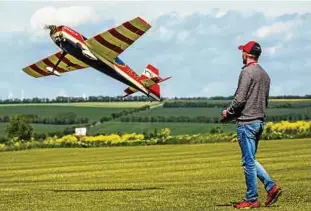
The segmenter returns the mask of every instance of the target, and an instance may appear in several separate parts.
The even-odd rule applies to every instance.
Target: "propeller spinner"
[[[57,28],[57,26],[55,25],[45,25],[44,28],[46,30],[50,30],[50,34],[54,34],[56,32]]]

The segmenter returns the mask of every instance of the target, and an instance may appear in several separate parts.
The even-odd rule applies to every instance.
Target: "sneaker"
[[[244,209],[259,208],[260,206],[260,202],[258,201],[245,201],[245,200],[241,202],[233,205],[234,208],[240,209]]]
[[[265,207],[266,205],[267,207],[272,205],[272,204],[276,203],[278,199],[282,194],[282,189],[280,188],[276,185],[274,185],[272,189],[268,192],[267,199],[265,203]]]

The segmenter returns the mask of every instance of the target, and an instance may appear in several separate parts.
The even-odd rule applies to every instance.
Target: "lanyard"
[[[257,62],[251,62],[242,67],[242,69],[243,69],[249,66],[253,65],[257,65],[259,63]]]

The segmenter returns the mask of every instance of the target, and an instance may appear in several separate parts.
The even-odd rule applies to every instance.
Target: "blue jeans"
[[[264,122],[259,120],[248,124],[242,124],[238,125],[237,131],[239,143],[241,149],[242,155],[242,165],[244,169],[245,179],[246,180],[247,192],[245,198],[246,201],[255,201],[258,199],[257,184],[257,176],[265,187],[266,191],[270,191],[275,183],[260,163],[256,159],[255,155],[257,151],[258,143],[264,127]]]

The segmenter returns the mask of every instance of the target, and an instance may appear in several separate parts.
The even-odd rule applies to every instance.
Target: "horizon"
[[[77,100],[82,98],[84,101],[88,101],[91,102],[90,98],[94,97],[95,98],[107,98],[111,99],[116,100],[121,98],[122,101],[130,101],[132,100],[137,101],[141,100],[142,101],[147,101],[151,100],[146,96],[142,95],[131,96],[124,98],[120,95],[114,96],[109,96],[100,95],[96,96],[57,96],[53,98],[42,98],[38,97],[28,98],[8,98],[4,99],[4,98],[0,99],[0,103],[7,102],[22,102],[35,99],[53,101],[58,101],[57,98],[63,98],[67,99],[72,100],[76,99]],[[175,96],[171,97],[165,97],[160,100],[184,99],[198,99],[215,100],[219,100],[217,99],[224,100],[230,100],[234,98],[233,94],[232,96],[212,96],[208,97],[204,96],[186,97],[181,96],[179,97]],[[269,99],[311,99],[311,94],[308,94],[304,95],[281,95],[269,96]],[[161,102],[159,101],[152,101],[155,102]],[[100,102],[102,101],[98,101],[96,102]],[[133,100],[136,99],[138,100]],[[39,102],[42,103],[44,102]]]

